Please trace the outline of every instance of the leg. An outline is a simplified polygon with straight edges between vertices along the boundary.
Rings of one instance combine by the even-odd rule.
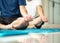
[[[4,29],[8,29],[9,28],[8,25],[5,25],[0,23],[0,28]]]
[[[41,27],[44,23],[41,18],[42,17],[38,17],[34,19],[32,20],[34,21],[29,22],[29,26],[33,26],[37,28],[41,28]]]
[[[14,27],[19,30],[21,29],[22,30],[26,29],[29,23],[24,20],[24,18],[21,18],[21,17],[17,19],[10,24],[14,26],[12,27]]]
[[[5,19],[0,20],[0,28],[4,28],[4,29],[10,29],[11,27],[13,30],[15,27],[16,29],[22,29],[23,30],[23,29],[26,29],[28,25],[28,22],[25,21],[24,18],[17,18],[17,19],[13,19],[13,18],[12,19],[7,19],[8,22],[10,22],[10,23],[7,24],[7,25],[5,25],[3,20],[5,20]],[[14,28],[12,28],[12,25]],[[3,21],[2,23],[1,21]],[[1,19],[1,18],[0,18]],[[12,20],[13,19],[13,20]],[[6,21],[5,21],[6,22]],[[11,21],[11,22],[10,21]],[[12,22],[12,23],[11,22]]]
[[[9,25],[5,25],[8,23],[4,22],[8,20],[0,16],[0,28],[3,29],[7,29],[11,27]]]

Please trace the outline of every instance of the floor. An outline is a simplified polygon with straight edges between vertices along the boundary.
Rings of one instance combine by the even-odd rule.
[[[60,28],[60,24],[45,24],[41,27],[44,28]]]
[[[41,27],[44,28],[60,28],[60,24],[45,24]],[[33,28],[35,26],[33,25],[29,26],[27,27],[29,28]]]

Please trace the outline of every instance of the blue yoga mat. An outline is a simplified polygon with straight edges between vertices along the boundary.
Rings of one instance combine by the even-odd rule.
[[[30,33],[30,32],[33,33],[47,33],[56,32],[60,32],[60,29],[58,28],[53,28],[55,29],[49,28],[50,29],[42,28],[44,29],[40,28],[42,29],[34,29],[24,30],[27,31]]]
[[[19,35],[28,35],[30,33],[51,33],[56,32],[60,32],[60,29],[56,28],[54,29],[48,28],[50,29],[36,29],[32,28],[32,29],[20,30],[0,30],[0,37],[12,36]]]
[[[0,30],[0,37],[12,36],[19,35],[24,35],[28,34],[28,32],[21,30]]]

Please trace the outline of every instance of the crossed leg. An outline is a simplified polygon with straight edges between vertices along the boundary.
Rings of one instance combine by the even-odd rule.
[[[41,17],[38,17],[34,19],[32,21],[27,22],[24,20],[24,18],[19,18],[17,20],[12,23],[14,25],[14,27],[19,27],[19,28],[23,26],[24,27],[24,26],[28,26],[30,28],[36,27],[36,25],[38,25],[37,28],[38,26],[42,26],[43,24],[42,24],[43,23]],[[40,25],[38,25],[39,23]],[[42,23],[41,22],[42,22]]]
[[[11,23],[12,24],[5,25],[0,23],[0,28],[8,29],[12,28],[10,29],[18,29],[16,28],[25,29],[28,25],[29,23],[28,22],[23,19],[25,18],[20,17],[18,18]]]
[[[6,25],[0,24],[0,28],[11,28],[20,29],[18,28],[22,29],[26,29],[28,25],[29,26],[34,26],[38,24],[42,21],[41,18],[42,17],[38,17],[29,22],[25,21],[25,19],[21,17],[18,18],[11,23],[12,24]]]

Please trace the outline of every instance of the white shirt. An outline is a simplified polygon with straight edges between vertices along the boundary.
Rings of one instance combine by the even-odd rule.
[[[27,8],[28,14],[29,14],[33,16],[35,19],[36,9],[38,5],[42,5],[42,4],[41,0],[33,0],[28,2],[27,0],[26,1],[27,5],[26,6],[26,10]]]

